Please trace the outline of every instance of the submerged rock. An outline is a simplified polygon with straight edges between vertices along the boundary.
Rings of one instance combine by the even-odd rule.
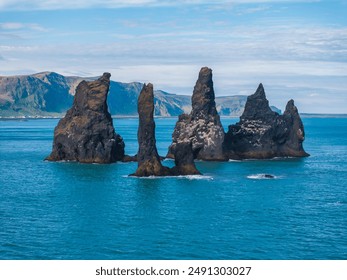
[[[60,120],[54,131],[54,135],[53,148],[51,153],[46,159],[50,161],[76,161],[84,163],[109,163],[124,159],[124,143],[122,138],[119,134],[115,133],[111,116],[108,111],[107,100],[111,75],[105,72],[98,80],[90,82],[82,81],[77,87],[72,108],[68,110],[64,118]]]
[[[153,176],[166,176],[189,175],[200,174],[196,169],[193,159],[191,145],[180,144],[176,147],[175,152],[177,159],[175,160],[176,166],[171,169],[162,165],[161,162],[161,158],[157,152],[155,134],[155,124],[153,116],[154,110],[154,102],[153,85],[149,83],[148,85],[144,85],[138,99],[139,126],[138,131],[138,137],[139,149],[137,155],[138,167],[135,173],[130,176],[144,177]]]
[[[153,118],[154,108],[154,102],[153,85],[149,83],[148,85],[144,85],[138,99],[138,112],[139,116],[138,139],[139,149],[137,155],[138,167],[136,171],[132,176],[144,177],[151,176],[166,176],[170,175],[169,168],[162,166],[157,150],[156,146],[155,129],[155,123]]]
[[[224,140],[224,130],[221,124],[219,116],[216,109],[215,96],[212,77],[212,70],[206,67],[202,67],[199,73],[199,76],[193,91],[192,100],[192,110],[189,115],[185,114],[180,115],[175,127],[172,137],[172,142],[167,157],[174,157],[175,146],[179,143],[191,143],[193,152],[194,158],[204,160],[226,160],[222,147]]]
[[[240,118],[240,121],[234,125],[230,125],[228,131],[225,136],[224,147],[224,152],[229,159],[246,159],[250,158],[257,159],[263,159],[277,157],[304,157],[309,155],[304,150],[302,144],[305,137],[304,128],[297,109],[294,104],[294,100],[290,100],[283,115],[273,112],[269,106],[269,103],[266,97],[263,85],[261,83],[254,94],[248,97],[244,112]]]

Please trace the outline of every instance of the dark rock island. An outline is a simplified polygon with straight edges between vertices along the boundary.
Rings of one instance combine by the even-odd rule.
[[[115,132],[112,119],[107,107],[107,96],[109,91],[110,77],[110,73],[104,73],[98,80],[89,82],[82,81],[77,87],[72,108],[68,110],[64,118],[60,120],[54,131],[54,136],[53,149],[51,153],[46,159],[50,161],[76,161],[84,163],[109,163],[124,159],[124,143],[122,137]]]
[[[155,123],[153,118],[154,108],[154,102],[153,85],[149,83],[148,85],[144,85],[138,99],[138,110],[139,118],[138,137],[139,149],[137,154],[138,166],[136,172],[131,175],[140,177],[155,176],[166,176],[170,175],[169,168],[162,166],[160,157],[157,151],[156,145],[155,132]]]
[[[177,158],[175,161],[176,166],[171,169],[162,165],[161,163],[161,159],[157,151],[155,133],[155,123],[153,118],[154,110],[154,100],[153,85],[149,83],[148,85],[144,85],[138,99],[138,108],[139,120],[138,137],[139,149],[137,155],[138,167],[135,173],[130,175],[140,177],[157,176],[171,176],[200,174],[197,170],[193,160],[191,145],[181,145],[177,146],[174,152]]]
[[[223,146],[225,155],[230,159],[264,159],[276,157],[301,157],[310,156],[304,150],[302,144],[305,138],[305,134],[303,124],[293,100],[289,101],[282,116],[271,110],[262,84],[261,83],[255,93],[247,98],[245,109],[241,117],[239,122],[234,125],[230,125],[228,131],[225,136],[225,140]]]
[[[204,66],[200,71],[192,96],[192,110],[190,114],[184,114],[180,115],[175,127],[172,137],[172,142],[167,157],[174,157],[175,146],[180,143],[190,143],[192,147],[194,158],[202,160],[216,160],[214,161],[226,160],[226,158],[222,148],[224,140],[224,131],[218,114],[216,109],[215,96],[212,78],[212,70]]]

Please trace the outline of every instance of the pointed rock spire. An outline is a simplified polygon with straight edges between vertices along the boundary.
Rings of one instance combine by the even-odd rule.
[[[188,143],[181,143],[175,147],[175,164],[176,166],[170,169],[162,165],[156,148],[155,129],[155,124],[153,116],[154,110],[154,102],[153,85],[149,83],[148,85],[144,85],[138,99],[139,126],[138,131],[138,138],[139,148],[137,156],[138,163],[138,167],[135,173],[130,176],[144,177],[153,176],[167,176],[190,175],[201,174],[195,167],[191,145]]]
[[[289,129],[287,133],[287,140],[283,148],[284,152],[289,152],[294,155],[299,156],[306,156],[310,155],[306,153],[303,148],[303,142],[305,139],[305,134],[304,127],[297,108],[294,104],[294,100],[290,99],[287,104],[285,111],[282,116],[284,120],[288,125]]]
[[[210,114],[215,116],[217,113],[215,101],[215,95],[213,87],[212,72],[211,68],[206,67],[202,67],[199,73],[198,79],[194,88],[192,98],[192,110],[191,114],[193,118],[199,118],[202,116]]]
[[[156,146],[155,129],[155,124],[153,116],[154,110],[154,102],[153,85],[150,83],[144,85],[140,93],[138,100],[138,110],[139,118],[138,137],[139,149],[137,154],[138,166],[136,172],[131,175],[140,177],[157,176],[165,176],[170,175],[169,168],[162,166],[157,150]]]
[[[169,148],[168,157],[174,157],[174,151],[176,144],[184,142],[191,143],[193,152],[194,158],[204,160],[225,160],[222,148],[222,144],[224,140],[224,130],[221,124],[219,116],[216,109],[215,99],[215,95],[213,87],[212,74],[212,70],[207,67],[203,67],[200,71],[192,96],[192,112],[188,115],[184,114],[180,115],[172,136],[172,143]]]
[[[249,96],[248,96],[244,111],[242,115],[241,116],[241,120],[244,119],[256,119],[271,118],[275,117],[276,113],[272,111],[269,105],[269,103],[266,97],[265,91],[263,86],[262,83],[260,83],[255,93]]]

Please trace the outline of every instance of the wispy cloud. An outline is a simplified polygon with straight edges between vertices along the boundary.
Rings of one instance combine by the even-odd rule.
[[[49,10],[72,9],[91,8],[95,7],[102,8],[113,8],[136,7],[147,7],[170,6],[195,5],[207,5],[211,6],[218,5],[250,4],[273,3],[304,2],[317,2],[317,0],[218,0],[214,1],[206,0],[183,0],[179,1],[163,0],[110,0],[106,1],[92,0],[76,0],[72,1],[68,0],[33,0],[29,1],[23,0],[0,0],[0,9],[17,10]],[[253,10],[254,13],[257,10]]]
[[[12,22],[0,22],[0,30],[10,31],[14,31],[18,30],[27,29],[37,31],[46,31],[46,29],[38,24],[36,23],[30,23]]]
[[[347,112],[347,27],[343,15],[343,6],[322,1],[309,5],[291,5],[293,1],[257,0],[236,1],[220,0],[213,1],[197,0],[176,1],[142,0],[127,1],[65,0],[31,0],[0,0],[0,61],[0,71],[2,75],[39,72],[49,70],[65,74],[82,73],[86,76],[95,76],[106,71],[111,72],[114,80],[126,82],[136,81],[153,83],[157,89],[183,94],[191,94],[199,68],[206,65],[213,69],[216,95],[247,94],[253,93],[258,83],[263,82],[271,103],[279,107],[284,106],[288,99],[294,98],[301,111],[310,112]],[[118,10],[122,7],[139,7],[143,8]],[[29,13],[15,10],[40,10]],[[169,9],[158,9],[159,6],[170,6]],[[76,9],[69,11],[54,11],[61,9]],[[99,9],[87,10],[95,7]]]
[[[262,5],[260,6],[249,8],[245,8],[242,10],[237,12],[238,15],[252,14],[266,11],[270,9],[272,7],[268,5]]]

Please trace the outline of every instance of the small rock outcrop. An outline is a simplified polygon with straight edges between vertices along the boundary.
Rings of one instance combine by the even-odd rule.
[[[229,159],[264,159],[276,157],[304,157],[309,155],[304,150],[302,144],[305,138],[304,127],[296,107],[293,100],[288,101],[285,112],[281,115],[272,111],[266,98],[264,87],[261,83],[254,94],[248,97],[244,111],[239,122],[234,125],[230,125],[225,137],[223,148],[226,155]]]
[[[194,157],[193,153],[192,144],[187,142],[182,142],[176,144],[173,151],[175,160],[175,167],[171,168],[170,172],[171,170],[172,175],[201,175],[201,174],[197,169],[194,162]]]
[[[111,116],[108,111],[107,100],[111,75],[105,72],[98,80],[90,82],[82,81],[77,87],[72,108],[68,110],[64,118],[60,120],[54,131],[54,135],[53,148],[51,154],[45,159],[51,161],[76,161],[84,163],[109,163],[124,159],[124,143],[122,137],[115,132]]]
[[[156,148],[155,127],[155,123],[153,118],[154,108],[154,101],[153,86],[150,82],[148,85],[144,85],[138,99],[138,112],[139,116],[138,139],[139,149],[137,155],[138,167],[136,171],[132,176],[144,177],[153,176],[169,176],[170,174],[169,168],[162,166],[160,158]]]
[[[149,83],[144,85],[138,99],[138,108],[139,120],[138,137],[139,149],[137,155],[138,167],[135,173],[130,175],[131,176],[143,177],[154,176],[167,176],[190,175],[201,174],[196,168],[194,162],[191,145],[188,143],[181,143],[175,147],[175,151],[174,152],[176,156],[175,162],[176,166],[171,169],[162,165],[161,162],[161,158],[157,151],[155,133],[155,124],[153,116],[154,112],[154,102],[153,85]]]
[[[191,143],[193,152],[194,158],[202,160],[226,160],[222,147],[224,140],[224,130],[221,124],[219,116],[216,109],[215,96],[213,87],[212,72],[211,68],[204,67],[199,71],[199,76],[193,91],[192,100],[192,110],[190,114],[184,114],[180,115],[175,127],[172,137],[172,143],[169,149],[167,157],[174,157],[175,146],[179,143]]]

